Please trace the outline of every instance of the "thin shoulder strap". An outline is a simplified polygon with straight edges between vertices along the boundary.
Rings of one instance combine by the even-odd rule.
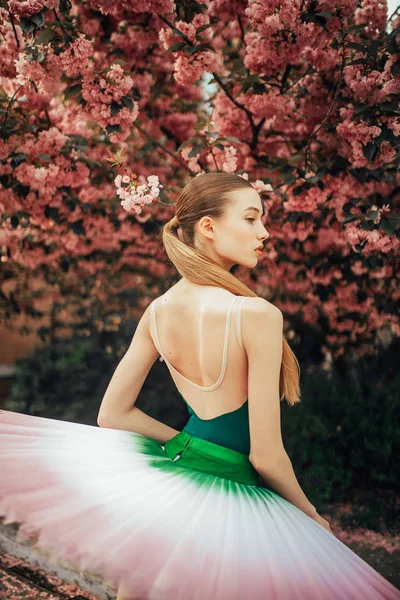
[[[164,358],[163,355],[162,351],[160,347],[159,342],[157,326],[155,312],[155,305],[159,298],[155,298],[150,305],[150,334],[153,340],[155,346],[160,355]]]
[[[240,296],[238,301],[235,307],[235,316],[236,328],[237,340],[239,345],[241,349],[245,349],[243,347],[242,335],[241,324],[241,316],[242,308],[244,303],[247,299],[249,297],[245,296]]]
[[[159,298],[153,301],[150,307],[150,319],[153,327],[154,335],[153,341],[159,353],[162,357],[167,365],[180,377],[195,387],[204,391],[211,391],[217,388],[221,384],[226,372],[227,360],[227,353],[230,329],[231,315],[234,305],[240,297],[235,296],[228,307],[226,317],[224,342],[222,364],[220,374],[217,381],[212,386],[202,386],[191,381],[181,374],[166,358],[162,350],[159,339],[155,307],[156,302],[158,302]]]

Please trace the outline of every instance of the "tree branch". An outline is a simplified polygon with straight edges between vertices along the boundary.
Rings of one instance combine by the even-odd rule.
[[[17,46],[19,49],[20,45],[19,39],[18,37],[15,26],[14,21],[13,15],[10,10],[8,10],[10,17],[11,22],[14,34],[16,41]]]
[[[342,41],[342,58],[340,70],[340,74],[338,83],[336,87],[334,96],[330,106],[324,118],[319,125],[315,128],[310,137],[306,146],[305,153],[305,164],[304,169],[307,174],[307,166],[309,149],[312,141],[316,134],[327,120],[332,111],[338,95],[339,91],[343,78],[344,68],[346,60],[346,50],[347,44],[346,35],[344,32],[344,24],[340,14],[337,15],[341,23]]]
[[[189,167],[179,156],[171,151],[163,144],[157,140],[151,137],[142,127],[137,124],[137,122],[133,122],[133,126],[134,126],[150,141],[155,144],[159,147],[166,153],[173,158],[187,171],[192,175],[194,175],[193,171]]]

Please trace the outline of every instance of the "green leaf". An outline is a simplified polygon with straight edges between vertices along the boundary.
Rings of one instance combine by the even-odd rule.
[[[32,22],[39,28],[39,27],[43,27],[45,23],[45,18],[43,13],[39,12],[39,13],[34,14],[29,17]]]
[[[187,46],[184,48],[184,52],[190,55],[195,53],[199,51],[199,47],[195,46]]]
[[[209,28],[213,26],[213,23],[208,23],[199,27],[196,31],[196,33],[200,33]]]
[[[192,149],[188,156],[189,158],[193,158],[194,157],[204,148],[204,144],[198,144]]]
[[[293,195],[296,196],[300,195],[302,192],[313,187],[308,183],[306,182],[300,185],[299,185],[293,189]]]
[[[220,140],[223,141],[229,141],[239,143],[241,143],[241,139],[240,141],[237,137],[232,136],[228,136],[226,137],[221,137]]]
[[[234,72],[240,74],[245,73],[247,72],[247,68],[245,67],[242,59],[240,58],[235,58],[232,62],[231,68],[233,73]]]
[[[388,39],[388,40],[386,48],[387,52],[391,55],[396,54],[399,52],[399,47],[397,43],[395,38]]]
[[[343,221],[343,224],[348,224],[346,223],[352,222],[359,219],[357,218],[360,218],[354,215],[349,215],[351,216],[347,216]]]
[[[18,227],[19,223],[19,217],[16,215],[12,215],[10,219],[11,225],[14,229]]]
[[[64,96],[65,98],[69,98],[74,96],[78,94],[82,91],[82,84],[80,83],[76,83],[64,89]]]
[[[173,52],[177,52],[183,50],[186,46],[186,42],[182,41],[176,41],[178,42],[174,42],[168,49],[168,51]]]
[[[26,160],[27,156],[27,153],[16,153],[18,154],[13,154],[11,160],[11,167],[14,169]]]
[[[264,94],[266,91],[266,85],[260,82],[256,82],[253,87],[254,94],[259,94],[257,95]]]
[[[121,130],[120,125],[118,124],[113,125],[109,124],[110,125],[107,125],[105,129],[106,129],[107,134],[109,135],[114,132],[120,132]]]
[[[117,103],[116,101],[112,101],[110,107],[112,116],[114,116],[118,114],[121,110],[123,108],[121,104]]]
[[[47,45],[55,36],[56,35],[54,31],[50,29],[43,29],[39,34],[36,39],[37,44],[43,44]]]
[[[132,98],[131,98],[128,96],[123,96],[122,95],[121,100],[126,107],[131,111],[132,111],[134,105],[133,102]]]
[[[74,233],[78,235],[85,235],[86,233],[86,231],[83,225],[83,219],[81,219],[76,221],[71,224],[71,228]]]
[[[400,60],[395,63],[393,63],[390,70],[392,75],[396,78],[400,76]]]
[[[180,151],[188,146],[192,146],[193,144],[194,143],[190,140],[184,142],[178,147],[177,152],[181,152]]]
[[[216,53],[216,50],[211,44],[207,43],[202,43],[196,48],[199,50],[209,50],[215,53]]]
[[[386,213],[384,218],[395,223],[400,224],[400,213]]]
[[[398,103],[393,101],[394,102],[383,102],[379,104],[379,107],[382,112],[389,113],[393,113],[397,116]]]
[[[353,204],[351,202],[346,202],[343,206],[342,208],[342,212],[346,215],[352,214],[351,213],[351,209],[353,208]]]
[[[398,223],[394,221],[390,220],[386,217],[383,217],[380,223],[380,226],[385,233],[389,236],[392,237],[398,227]]]
[[[328,31],[326,27],[326,18],[322,16],[318,15],[315,15],[315,22],[319,24],[325,31]]]
[[[58,207],[55,207],[45,206],[44,213],[47,219],[52,219],[55,223],[59,224],[62,220],[60,216]]]
[[[22,17],[19,22],[19,25],[24,32],[28,34],[36,32],[38,29],[43,27],[45,23],[45,18],[43,14],[39,12],[34,14],[29,17]]]
[[[288,166],[287,169],[285,167],[284,172],[284,183],[289,184],[296,180],[293,174],[293,170],[292,168]]]
[[[373,161],[375,158],[378,152],[378,148],[375,142],[368,142],[367,144],[362,146],[362,151],[365,158],[369,161]]]
[[[367,220],[360,222],[360,227],[365,230],[368,231],[372,231],[374,228],[375,230],[375,224],[371,221],[365,221]]]

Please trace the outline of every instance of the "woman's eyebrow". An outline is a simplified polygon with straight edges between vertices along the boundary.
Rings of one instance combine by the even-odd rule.
[[[244,209],[244,211],[248,210],[252,210],[257,212],[258,213],[260,212],[258,208],[251,206],[248,207]],[[263,210],[261,214],[263,215],[265,214],[264,210],[264,206],[263,205]]]

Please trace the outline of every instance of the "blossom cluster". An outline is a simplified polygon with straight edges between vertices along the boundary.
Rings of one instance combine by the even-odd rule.
[[[173,52],[175,60],[174,65],[174,79],[181,85],[187,85],[195,83],[200,79],[204,72],[212,73],[214,71],[220,70],[223,66],[223,57],[216,51],[205,49],[200,50],[191,54],[186,54],[183,46],[181,49]],[[209,24],[211,20],[207,14],[196,14],[190,24],[183,21],[176,21],[175,28],[188,40],[193,43],[193,47],[200,46],[200,42],[196,38],[196,30]],[[162,28],[159,33],[159,38],[166,50],[175,43],[182,42],[182,37],[173,33],[168,29]],[[202,38],[209,42],[212,40],[212,28],[202,31]]]
[[[128,175],[124,175],[118,174],[114,181],[117,188],[117,194],[121,199],[121,206],[128,212],[132,210],[137,214],[140,214],[144,205],[152,203],[159,198],[160,190],[164,186],[159,183],[159,179],[157,175],[148,176],[147,180],[142,176],[137,176],[136,174]]]

